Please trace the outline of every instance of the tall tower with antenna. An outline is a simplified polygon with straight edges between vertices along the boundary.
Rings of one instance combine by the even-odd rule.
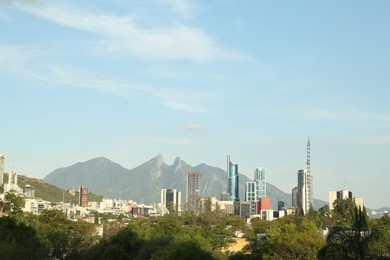
[[[313,207],[313,177],[311,174],[311,154],[310,137],[308,137],[307,148],[307,163],[306,161],[307,167],[307,190],[308,194],[307,207],[309,209]]]

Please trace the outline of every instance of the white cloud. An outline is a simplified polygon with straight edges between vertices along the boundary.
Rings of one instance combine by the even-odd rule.
[[[236,51],[228,50],[219,47],[212,38],[201,29],[187,26],[180,24],[176,24],[156,29],[147,29],[141,28],[136,24],[135,17],[131,15],[123,16],[105,15],[92,13],[51,2],[39,5],[24,1],[14,1],[14,6],[27,12],[56,23],[79,30],[85,31],[101,35],[103,38],[102,42],[106,49],[112,51],[120,51],[122,56],[127,53],[129,55],[135,55],[144,58],[171,59],[187,59],[201,61],[240,60],[247,59],[244,54]],[[185,1],[179,1],[173,4],[173,1],[167,1],[183,12],[189,12]]]
[[[184,0],[157,0],[157,3],[166,4],[170,6],[174,12],[180,15],[185,18],[190,18],[193,16],[194,6],[190,1]]]
[[[200,125],[192,122],[190,122],[186,124],[183,126],[183,129],[188,130],[195,130],[200,128]]]
[[[167,88],[158,88],[152,85],[141,84],[127,80],[109,79],[100,75],[91,74],[88,70],[67,67],[63,65],[49,63],[41,64],[38,61],[41,57],[38,50],[19,47],[5,46],[0,45],[0,74],[31,80],[35,80],[49,86],[63,86],[79,88],[89,88],[120,96],[132,100],[147,100],[172,109],[182,110],[194,113],[206,112],[203,108],[198,105],[200,100],[204,100],[201,93],[181,92],[181,93],[176,90]]]

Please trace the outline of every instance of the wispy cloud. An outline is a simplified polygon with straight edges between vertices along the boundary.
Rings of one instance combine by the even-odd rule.
[[[199,129],[201,126],[198,124],[191,122],[188,123],[184,125],[183,124],[183,129],[186,130],[192,131],[193,130]]]
[[[35,80],[47,85],[55,87],[62,86],[81,88],[88,88],[120,96],[130,100],[147,100],[147,102],[153,102],[172,109],[182,110],[194,113],[207,112],[204,108],[199,105],[201,100],[204,100],[206,96],[210,96],[206,93],[196,93],[185,91],[180,92],[175,89],[166,88],[162,89],[152,85],[142,84],[123,79],[116,79],[108,78],[86,70],[73,67],[72,68],[56,63],[41,64],[37,66],[40,55],[38,50],[25,48],[21,47],[5,46],[0,45],[0,74],[23,78],[31,80]]]
[[[191,18],[193,15],[194,8],[193,2],[192,2],[185,0],[155,0],[158,2],[157,3],[169,5],[172,8],[173,12],[174,12],[180,15],[185,18]]]
[[[143,58],[164,59],[187,59],[199,61],[209,61],[240,60],[247,59],[246,55],[238,51],[230,50],[219,47],[213,38],[199,28],[191,27],[181,24],[170,25],[156,29],[150,28],[141,28],[136,22],[136,17],[132,15],[118,16],[103,14],[97,14],[78,9],[52,2],[47,2],[39,4],[33,4],[28,1],[13,0],[14,6],[24,11],[56,23],[79,30],[85,31],[97,34],[103,37],[101,43],[107,50],[114,51],[120,51],[122,55],[126,54],[131,55],[135,55]],[[186,1],[166,1],[172,4],[180,13],[189,13],[190,7]]]

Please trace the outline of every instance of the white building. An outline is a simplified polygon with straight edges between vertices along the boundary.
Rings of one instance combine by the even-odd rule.
[[[309,180],[310,182],[310,178],[308,178],[307,171],[305,170],[299,170],[298,173],[298,177],[297,198],[297,204],[298,208],[302,209],[304,215],[305,214],[310,210],[312,203],[312,202],[310,198],[310,190],[309,192],[310,185]]]
[[[265,168],[256,168],[254,174],[254,181],[256,184],[256,196],[255,201],[259,201],[260,198],[264,198],[267,197],[266,194],[266,175]]]

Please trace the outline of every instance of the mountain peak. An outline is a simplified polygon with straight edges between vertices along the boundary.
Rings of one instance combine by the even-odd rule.
[[[181,159],[179,156],[175,158],[173,165],[176,165],[180,164],[181,160]]]
[[[160,165],[164,163],[164,159],[162,154],[161,153],[157,155],[154,159],[157,163],[158,161],[159,166]]]

